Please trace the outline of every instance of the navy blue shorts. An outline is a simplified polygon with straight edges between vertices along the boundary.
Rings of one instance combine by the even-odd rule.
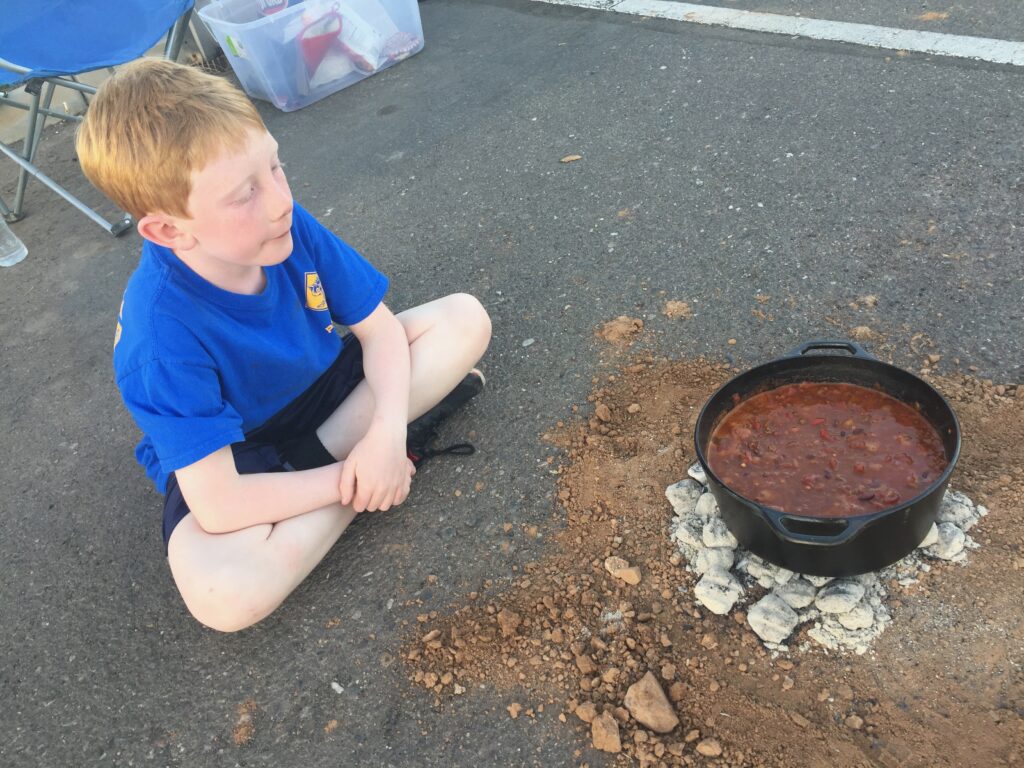
[[[361,345],[351,333],[344,337],[344,345],[335,362],[305,391],[263,424],[247,433],[244,441],[231,445],[237,471],[241,474],[250,474],[287,471],[281,458],[281,446],[315,432],[348,396],[364,377]],[[163,536],[165,551],[173,530],[190,511],[182,495],[173,472],[168,480],[163,511]]]

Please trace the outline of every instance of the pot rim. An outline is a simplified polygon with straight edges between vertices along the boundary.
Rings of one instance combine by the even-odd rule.
[[[714,480],[718,487],[775,523],[784,517],[816,523],[835,521],[855,525],[857,529],[843,536],[843,543],[854,538],[860,530],[879,519],[916,505],[949,480],[960,455],[962,440],[960,424],[955,412],[943,395],[931,385],[911,372],[877,359],[855,342],[844,340],[815,340],[803,344],[790,352],[742,371],[725,382],[706,400],[699,413],[694,428],[694,442],[697,460],[707,475]],[[841,517],[802,515],[792,513],[751,500],[729,487],[710,467],[698,437],[702,424],[708,417],[707,413],[711,405],[725,389],[739,380],[749,377],[756,379],[760,369],[788,361],[803,359],[811,349],[841,348],[851,352],[851,357],[839,358],[846,360],[854,358],[864,361],[864,364],[894,371],[903,376],[908,376],[936,397],[951,415],[955,442],[945,469],[921,492],[910,499],[871,513]],[[799,540],[801,544],[828,546],[833,542]],[[909,406],[905,400],[889,395]],[[930,419],[929,424],[938,429]]]

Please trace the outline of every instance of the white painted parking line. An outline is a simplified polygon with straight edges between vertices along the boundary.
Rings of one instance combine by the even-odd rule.
[[[652,17],[752,31],[839,42],[871,47],[907,51],[1020,66],[1024,66],[1024,42],[901,29],[849,22],[841,22],[732,9],[666,0],[539,0],[562,5],[572,5],[648,17]]]

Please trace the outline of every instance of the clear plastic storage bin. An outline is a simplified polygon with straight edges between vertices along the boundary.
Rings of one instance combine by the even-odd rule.
[[[299,109],[388,67],[421,50],[423,46],[423,35],[417,0],[217,0],[197,11],[222,48],[244,89],[250,96],[268,101],[285,112]]]

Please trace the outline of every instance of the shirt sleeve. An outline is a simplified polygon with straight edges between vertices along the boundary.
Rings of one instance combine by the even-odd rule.
[[[387,277],[379,271],[354,249],[325,227],[297,204],[295,210],[296,221],[308,243],[310,254],[318,272],[332,318],[337,322],[350,326],[363,320],[375,310],[388,290],[389,282]]]
[[[151,441],[163,470],[168,473],[189,465],[223,447],[243,440],[242,419],[232,406],[223,400],[218,376],[213,366],[194,363],[168,363],[155,360],[118,380],[118,385],[127,408],[142,431]]]

